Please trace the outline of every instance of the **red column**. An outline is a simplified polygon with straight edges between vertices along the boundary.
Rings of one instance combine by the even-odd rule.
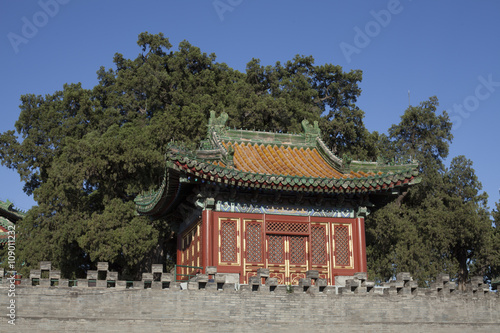
[[[203,254],[202,259],[203,266],[205,270],[207,266],[212,266],[211,259],[210,242],[211,238],[211,234],[210,230],[212,210],[208,209],[204,209],[202,215],[202,221],[203,239],[202,250]]]
[[[179,265],[183,265],[182,261],[181,260],[181,249],[182,239],[182,235],[180,232],[177,236],[177,253],[176,264]],[[174,278],[175,278],[175,281],[177,281],[177,274],[181,274],[181,268],[177,267],[176,270],[175,274],[176,274]]]
[[[367,272],[366,246],[365,237],[364,219],[363,217],[359,217],[358,219],[357,217],[358,243],[358,256],[359,268],[360,272]]]

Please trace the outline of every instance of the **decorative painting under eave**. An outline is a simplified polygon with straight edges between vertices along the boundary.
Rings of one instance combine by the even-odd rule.
[[[322,217],[345,218],[355,218],[355,212],[353,208],[329,208],[327,209],[319,207],[302,207],[295,205],[270,205],[248,204],[236,202],[227,202],[218,201],[215,206],[215,211],[221,212],[242,213],[264,214],[279,215],[306,216]]]
[[[211,112],[208,127],[207,139],[201,142],[200,149],[194,152],[186,149],[181,145],[173,143],[169,144],[167,156],[168,184],[216,184],[231,187],[237,187],[298,192],[343,194],[360,193],[375,193],[413,184],[419,182],[417,167],[417,163],[402,165],[390,165],[373,162],[345,161],[333,154],[320,138],[321,134],[317,122],[312,125],[305,119],[302,123],[304,134],[290,134],[230,129],[225,126],[228,116],[223,112],[220,117],[215,117],[215,112]],[[164,183],[158,191],[138,196],[136,201],[138,212],[148,214],[161,201],[166,202],[176,191],[166,184],[164,179]]]

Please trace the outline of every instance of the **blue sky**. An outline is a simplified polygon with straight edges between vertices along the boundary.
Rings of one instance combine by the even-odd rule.
[[[500,159],[498,147],[500,116],[500,2],[495,0],[463,1],[400,0],[362,1],[264,1],[260,0],[150,1],[41,0],[37,1],[1,1],[0,6],[0,81],[1,115],[0,132],[12,129],[19,115],[20,95],[28,93],[45,95],[62,89],[63,84],[81,82],[84,88],[91,88],[97,83],[96,72],[100,66],[113,67],[112,56],[117,52],[134,59],[140,51],[136,43],[138,34],[144,31],[152,33],[163,32],[176,49],[179,42],[185,39],[207,53],[215,53],[219,61],[241,71],[252,58],[260,58],[264,66],[291,59],[297,54],[314,56],[316,64],[331,63],[341,65],[345,70],[358,69],[363,70],[362,93],[357,105],[365,111],[365,125],[371,131],[385,132],[392,124],[399,123],[400,117],[408,106],[408,89],[413,106],[435,94],[440,102],[440,111],[446,109],[454,123],[454,138],[447,163],[455,156],[464,155],[473,161],[476,172],[490,198],[490,208],[499,200],[500,176]],[[23,193],[18,173],[0,166],[0,200],[10,199],[21,209],[29,209],[35,202]]]

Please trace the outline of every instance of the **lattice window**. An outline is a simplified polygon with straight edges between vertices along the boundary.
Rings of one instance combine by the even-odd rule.
[[[269,262],[272,263],[284,263],[284,236],[276,235],[269,235],[268,238],[268,254]]]
[[[221,262],[237,262],[237,226],[236,221],[228,220],[224,220],[226,221],[221,221],[220,233],[221,239],[221,249],[220,247],[221,255]]]
[[[290,264],[298,265],[302,265],[306,264],[306,237],[302,236],[290,236],[289,238],[290,260]]]
[[[278,232],[299,233],[307,233],[309,232],[307,223],[299,223],[279,222],[268,222],[267,227],[267,231],[270,232]]]
[[[327,265],[327,256],[326,233],[326,226],[321,226],[315,225],[317,226],[311,226],[311,246],[312,256],[311,260],[313,265]]]
[[[335,266],[351,266],[350,238],[349,231],[349,226],[335,226],[334,229],[335,251]]]
[[[248,262],[262,262],[262,223],[254,223],[248,222],[246,225],[246,258]]]

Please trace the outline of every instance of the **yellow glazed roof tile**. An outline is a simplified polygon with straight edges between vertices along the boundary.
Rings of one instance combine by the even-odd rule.
[[[343,174],[328,164],[315,148],[299,148],[286,146],[268,145],[253,143],[239,143],[221,142],[226,149],[231,145],[234,149],[234,165],[237,170],[247,172],[274,175],[290,176],[324,178],[354,178],[365,177],[360,173]]]

